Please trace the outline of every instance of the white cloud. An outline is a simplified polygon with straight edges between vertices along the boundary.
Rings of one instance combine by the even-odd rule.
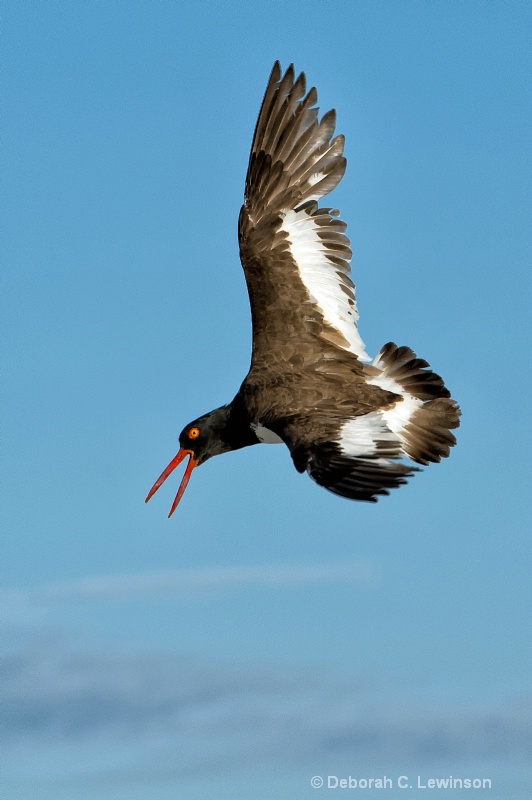
[[[89,743],[104,738],[115,745],[129,740],[166,742],[172,748],[178,740],[183,753],[203,754],[201,769],[214,768],[218,757],[227,752],[236,765],[243,759],[258,761],[274,758],[335,760],[342,757],[386,760],[409,759],[458,761],[502,757],[525,757],[532,745],[532,734],[528,704],[494,703],[491,707],[445,706],[425,702],[406,707],[376,685],[369,687],[324,671],[278,666],[267,668],[259,664],[223,664],[162,653],[141,654],[116,651],[83,651],[72,648],[67,639],[21,648],[4,660],[2,690],[3,725],[12,743],[31,748],[76,741]],[[181,769],[190,770],[192,762],[183,759]]]
[[[150,597],[179,597],[223,591],[284,586],[293,588],[342,582],[347,583],[373,583],[377,577],[377,570],[372,563],[363,561],[309,565],[260,565],[168,570],[163,570],[123,575],[105,575],[83,578],[70,582],[51,584],[28,590],[4,590],[0,596],[3,606],[13,610],[88,601],[135,601]]]

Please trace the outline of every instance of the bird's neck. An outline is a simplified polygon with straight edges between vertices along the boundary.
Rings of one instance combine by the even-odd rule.
[[[217,435],[225,445],[224,449],[231,450],[236,450],[259,443],[259,440],[250,426],[250,419],[244,405],[238,396],[229,404],[214,410],[211,414],[216,420]]]

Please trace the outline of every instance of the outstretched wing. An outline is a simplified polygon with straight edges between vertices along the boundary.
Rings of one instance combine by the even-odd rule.
[[[249,291],[253,325],[253,364],[272,360],[272,350],[281,343],[292,341],[319,350],[326,342],[351,353],[362,361],[369,360],[357,328],[358,315],[355,298],[355,288],[349,277],[351,252],[344,222],[338,218],[338,210],[318,207],[318,201],[336,187],[345,173],[346,161],[343,155],[344,137],[334,137],[335,111],[329,111],[318,121],[317,92],[313,87],[307,94],[304,72],[296,78],[292,64],[283,76],[277,61],[272,71],[255,130],[245,188],[245,202],[241,210],[239,222],[240,253]]]
[[[430,365],[407,347],[398,347],[390,341],[381,350],[373,363],[380,371],[368,381],[370,390],[374,384],[388,389],[389,393],[379,405],[364,413],[360,409],[348,411],[341,402],[322,408],[318,405],[303,417],[293,420],[288,419],[279,431],[288,445],[296,468],[301,472],[307,471],[316,482],[332,492],[352,499],[372,501],[401,485],[418,469],[408,461],[426,466],[447,457],[456,440],[452,430],[459,426],[460,409],[452,398],[441,377],[430,369]]]
[[[388,495],[390,489],[400,486],[418,469],[412,465],[403,463],[404,453],[401,438],[389,428],[380,410],[342,420],[330,418],[320,426],[320,421],[315,417],[308,420],[308,426],[300,420],[293,426],[288,424],[282,434],[289,447],[296,469],[301,472],[307,472],[317,483],[335,494],[351,499],[376,502],[379,495]],[[322,428],[322,435],[316,438],[312,433]]]
[[[401,463],[391,461],[383,457],[363,457],[349,458],[338,452],[329,452],[323,449],[317,451],[309,463],[307,470],[309,474],[317,483],[335,494],[351,499],[362,501],[376,502],[379,496],[389,494],[389,490],[405,484],[407,480],[418,469]]]

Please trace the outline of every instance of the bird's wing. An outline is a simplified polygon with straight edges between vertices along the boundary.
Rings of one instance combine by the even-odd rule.
[[[290,417],[272,422],[276,432],[288,445],[296,468],[301,472],[307,471],[316,482],[336,494],[359,500],[375,501],[379,495],[388,494],[390,489],[400,486],[418,469],[408,462],[427,465],[447,457],[456,440],[452,430],[459,426],[460,411],[440,376],[433,372],[427,362],[418,358],[410,348],[397,346],[392,341],[382,348],[374,362],[380,369],[379,375],[370,379],[364,390],[358,392],[359,406],[349,406],[350,398],[340,395],[336,403],[326,400],[300,412],[299,405]],[[387,388],[389,393],[379,398],[368,396],[375,383]]]
[[[351,499],[375,502],[379,495],[388,495],[390,489],[400,486],[419,469],[402,461],[404,454],[401,438],[389,428],[380,411],[376,411],[342,420],[327,420],[335,432],[330,431],[331,435],[315,439],[312,432],[316,429],[316,419],[308,419],[308,435],[305,422],[300,419],[293,425],[288,424],[281,433],[290,450],[296,469],[301,472],[307,472],[314,481],[335,494]]]
[[[245,188],[245,202],[241,210],[239,222],[240,253],[249,291],[253,325],[253,363],[272,359],[272,347],[291,340],[318,349],[327,344],[348,351],[362,361],[369,360],[357,328],[358,315],[355,298],[355,287],[349,277],[351,252],[344,222],[338,218],[338,210],[318,207],[318,201],[334,189],[343,177],[347,161],[343,156],[344,136],[334,136],[335,112],[331,110],[318,121],[317,92],[313,87],[307,94],[304,72],[296,80],[292,64],[283,77],[277,61],[272,71],[255,130]]]

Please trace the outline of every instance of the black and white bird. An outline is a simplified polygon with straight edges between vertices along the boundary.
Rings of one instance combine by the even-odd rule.
[[[150,490],[146,502],[186,456],[190,457],[170,515],[182,497],[193,469],[213,456],[254,444],[282,442],[289,448],[296,470],[307,473],[320,485],[339,496],[371,502],[402,484],[418,469],[412,463],[424,465],[446,458],[456,441],[451,431],[459,426],[460,410],[439,376],[409,348],[388,342],[372,361],[359,334],[354,285],[350,278],[350,243],[338,211],[318,204],[341,182],[346,166],[343,136],[335,136],[335,110],[330,110],[319,121],[316,88],[307,91],[304,72],[296,78],[292,64],[283,76],[279,62],[275,62],[255,129],[238,228],[241,259],[249,292],[253,329],[252,366],[233,400],[186,425],[179,437],[180,450]]]

